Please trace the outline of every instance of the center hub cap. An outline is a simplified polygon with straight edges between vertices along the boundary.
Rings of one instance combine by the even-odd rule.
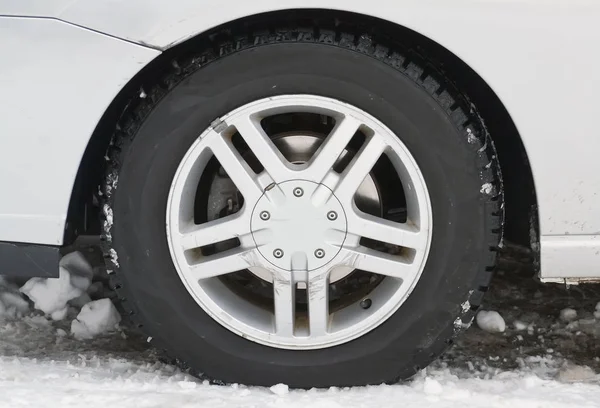
[[[331,261],[339,252],[346,238],[347,226],[346,217],[341,204],[332,191],[323,185],[303,180],[290,180],[270,187],[260,198],[254,208],[251,220],[251,232],[259,252],[269,263],[283,270],[314,270],[322,267]]]

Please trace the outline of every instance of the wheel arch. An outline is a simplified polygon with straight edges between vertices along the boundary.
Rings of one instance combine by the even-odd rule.
[[[104,174],[105,162],[104,155],[109,144],[115,126],[124,110],[138,101],[146,83],[155,82],[165,70],[177,69],[173,62],[199,47],[213,47],[217,53],[219,36],[228,36],[236,32],[259,29],[273,29],[278,25],[291,25],[317,27],[326,24],[342,25],[345,29],[358,34],[366,32],[378,38],[390,38],[412,47],[443,70],[469,97],[480,113],[496,145],[504,181],[506,210],[505,238],[518,244],[538,248],[539,234],[537,199],[532,171],[521,136],[505,105],[486,81],[458,56],[437,42],[415,31],[390,21],[355,13],[330,10],[307,9],[276,11],[258,14],[231,21],[205,31],[193,34],[190,38],[169,48],[146,66],[125,85],[103,114],[89,141],[78,170],[69,205],[64,240],[65,245],[71,242],[79,235],[99,231],[98,207],[94,205],[94,197]]]

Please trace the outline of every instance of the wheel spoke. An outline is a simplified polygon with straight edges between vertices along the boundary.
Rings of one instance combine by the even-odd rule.
[[[193,278],[197,281],[236,272],[252,266],[256,263],[256,258],[261,255],[256,254],[256,249],[236,248],[212,255],[203,257],[197,262],[189,266]]]
[[[294,282],[288,279],[287,280],[280,276],[275,276],[273,283],[274,297],[275,323],[275,328],[276,334],[281,336],[292,337],[294,333],[295,313],[295,287]]]
[[[427,235],[425,231],[422,231],[412,224],[408,224],[398,223],[368,214],[355,214],[349,213],[347,221],[348,233],[361,237],[363,237],[398,246],[420,250],[426,249],[427,241]]]
[[[224,328],[258,344],[283,350],[312,350],[334,347],[364,336],[396,311],[418,282],[419,274],[427,261],[433,225],[430,197],[421,170],[401,139],[369,113],[335,99],[311,95],[280,95],[251,102],[221,116],[192,144],[178,168],[169,194],[166,228],[169,248],[177,273],[198,304]],[[382,218],[366,207],[385,206],[387,196],[396,192],[405,196],[406,222],[398,223]],[[354,270],[380,276],[356,288],[345,288],[330,295],[331,283],[343,282]],[[205,189],[203,210],[211,221],[196,226],[193,220],[197,210],[197,195]],[[265,305],[256,292],[257,285],[272,282],[272,303]],[[322,128],[315,122],[329,124],[330,133],[319,141],[312,136]],[[391,176],[379,173],[381,159],[389,159]],[[239,277],[255,280],[258,284],[228,285]],[[230,210],[241,208],[233,214],[218,210],[226,201]],[[359,308],[355,301],[344,302],[345,298],[365,301]],[[365,143],[354,144],[357,133]],[[230,195],[238,191],[239,204]],[[226,181],[214,178],[226,174]],[[296,306],[299,296],[305,304]],[[365,307],[369,299],[374,307]]]
[[[329,274],[319,274],[313,277],[309,277],[307,288],[307,295],[309,315],[309,330],[311,336],[319,336],[324,335],[328,332],[329,316]]]
[[[339,199],[347,204],[351,202],[354,195],[360,185],[369,173],[385,149],[386,144],[383,138],[375,133],[363,146],[342,174],[341,179],[338,185],[335,189],[335,194]]]
[[[220,134],[215,133],[210,136],[212,139],[209,147],[219,162],[247,202],[256,202],[262,193],[262,190],[257,183],[256,177],[254,173],[232,144],[230,140],[226,139]]]
[[[341,254],[345,261],[344,263],[355,268],[369,272],[401,279],[404,280],[409,279],[417,273],[416,269],[412,264],[408,263],[400,256],[385,253],[361,246],[354,248],[343,248]]]
[[[184,250],[193,249],[220,242],[236,237],[240,238],[246,235],[250,234],[250,220],[242,212],[228,217],[214,220],[203,224],[197,225],[181,234],[181,244]]]
[[[235,122],[235,126],[238,131],[270,177],[273,182],[279,183],[288,179],[292,176],[293,172],[285,163],[286,159],[284,157],[258,123],[251,117],[245,117]]]
[[[344,151],[349,142],[357,131],[361,124],[359,121],[350,116],[346,116],[337,123],[335,127],[316,153],[309,166],[302,174],[303,178],[308,179],[317,183],[321,183],[332,169],[337,160]]]

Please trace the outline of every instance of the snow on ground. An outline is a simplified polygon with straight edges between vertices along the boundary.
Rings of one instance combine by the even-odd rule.
[[[483,330],[492,333],[500,333],[505,331],[506,325],[504,320],[498,312],[494,311],[481,310],[477,313],[476,320],[478,326]]]
[[[20,321],[5,324],[1,330],[3,354],[17,353],[0,357],[0,407],[112,407],[225,407],[315,407],[319,408],[386,407],[397,406],[408,407],[523,407],[592,407],[600,405],[600,387],[595,375],[582,377],[586,382],[574,383],[551,380],[552,362],[534,358],[517,371],[475,371],[471,373],[439,364],[404,384],[322,390],[289,390],[281,384],[270,388],[210,385],[207,381],[197,380],[167,364],[159,362],[152,350],[132,347],[125,338],[118,334],[84,343],[58,335],[53,323],[28,317]],[[25,335],[29,339],[23,348],[17,344],[25,341]]]
[[[560,318],[565,322],[571,322],[576,320],[577,318],[577,311],[571,308],[566,308],[560,311]]]
[[[39,278],[31,278],[20,290],[34,303],[34,307],[48,315],[55,320],[61,320],[66,317],[68,309],[67,303],[87,294],[86,292],[91,283],[93,275],[93,270],[88,262],[80,252],[73,252],[63,257],[60,262],[59,271],[59,278],[55,279]]]
[[[121,320],[121,316],[113,304],[110,299],[98,299],[100,300],[91,301],[83,306],[80,312],[71,324],[71,332],[75,338],[80,340],[85,339],[90,339],[98,335],[115,329]]]
[[[502,407],[600,407],[600,320],[594,317],[600,294],[600,287],[592,285],[567,289],[558,285],[545,286],[516,273],[497,277],[487,297],[485,310],[496,310],[505,322],[504,333],[489,333],[473,325],[445,356],[411,380],[400,384],[323,390],[290,390],[282,384],[267,388],[233,385],[219,386],[191,376],[160,359],[158,353],[123,324],[116,325],[114,311],[108,299],[85,305],[70,300],[64,320],[53,320],[50,314],[25,308],[14,287],[0,280],[0,303],[7,311],[0,320],[0,407],[103,407],[208,407],[212,408],[253,407],[295,408],[412,407],[454,408],[475,407],[497,408]],[[91,332],[110,330],[80,341],[71,331],[72,321],[81,322]],[[568,322],[561,319],[561,309],[574,309],[578,316]],[[89,297],[97,300],[102,290],[96,283],[86,291]],[[5,303],[4,293],[12,294]]]

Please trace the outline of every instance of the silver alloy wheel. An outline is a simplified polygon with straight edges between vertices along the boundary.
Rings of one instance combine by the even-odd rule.
[[[341,344],[364,335],[385,321],[402,305],[418,281],[428,256],[432,231],[432,212],[426,185],[418,166],[401,140],[379,121],[364,111],[337,100],[313,95],[286,95],[256,101],[238,108],[213,123],[188,150],[176,173],[169,193],[166,230],[170,251],[179,276],[187,289],[204,311],[226,328],[250,340],[273,347],[289,349],[317,349]],[[292,164],[286,160],[260,125],[262,119],[279,114],[305,111],[335,118],[335,126],[310,161],[304,164]],[[382,154],[387,156],[398,174],[406,198],[407,222],[399,223],[364,213],[357,208],[353,197]],[[194,223],[194,205],[197,187],[202,174],[213,154],[245,199],[242,208],[236,213],[201,224]],[[358,269],[386,277],[368,296],[368,302],[359,300],[341,309],[329,312],[329,276],[335,268]],[[233,292],[219,277],[250,268],[259,268],[272,276],[274,305],[272,309],[262,307]],[[364,144],[341,173],[334,172],[333,165],[359,129],[366,137]],[[232,143],[232,137],[237,131],[265,169],[257,174],[252,170]],[[201,247],[232,239],[240,240],[237,247],[211,255],[203,255]],[[404,249],[393,255],[360,245],[362,237]],[[296,312],[296,295],[299,282],[307,290],[308,311],[305,316]]]

